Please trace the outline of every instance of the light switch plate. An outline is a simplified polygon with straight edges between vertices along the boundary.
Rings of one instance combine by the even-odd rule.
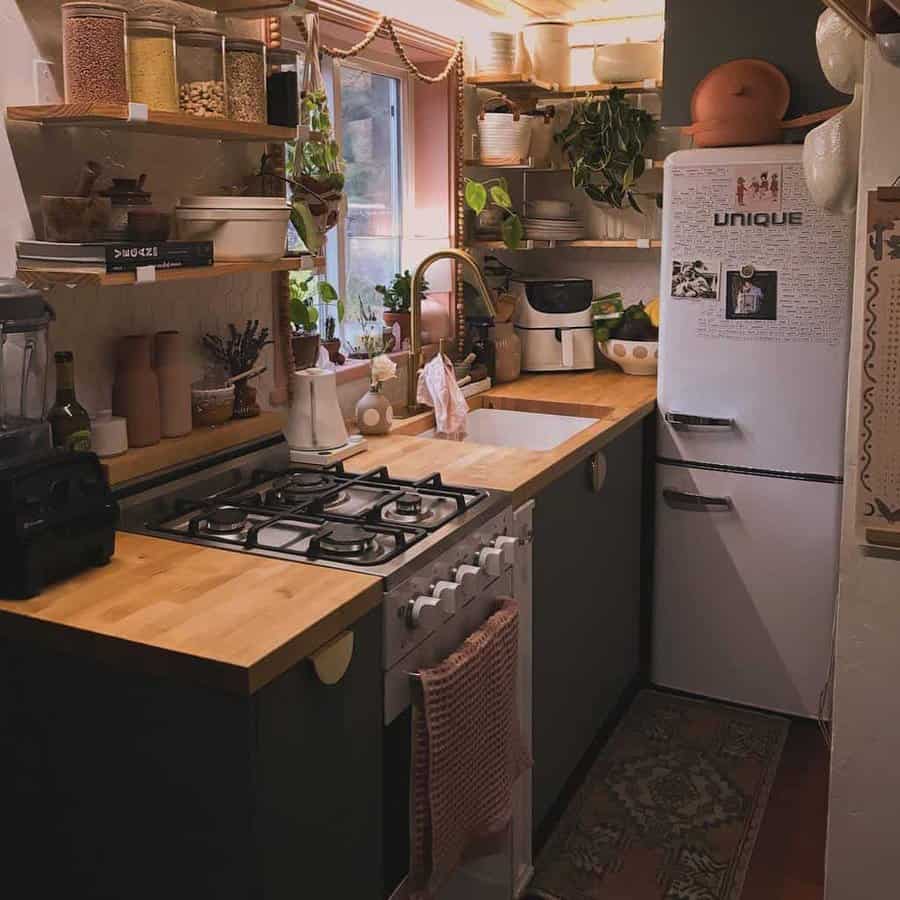
[[[35,104],[40,105],[58,104],[62,100],[57,89],[55,78],[55,67],[54,62],[36,58],[33,62],[33,77]]]

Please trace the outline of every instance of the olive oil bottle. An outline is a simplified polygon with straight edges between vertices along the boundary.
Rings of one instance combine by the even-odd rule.
[[[78,402],[75,395],[74,368],[74,357],[71,351],[55,352],[56,376],[56,398],[48,416],[51,427],[54,446],[70,450],[91,450],[90,420],[87,412]]]

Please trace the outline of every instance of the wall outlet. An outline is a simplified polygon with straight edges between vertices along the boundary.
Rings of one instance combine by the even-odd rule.
[[[34,102],[38,105],[59,104],[62,99],[56,83],[56,67],[53,62],[41,59],[34,59],[33,64]]]

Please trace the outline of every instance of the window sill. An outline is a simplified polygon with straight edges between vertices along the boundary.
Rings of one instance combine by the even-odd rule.
[[[368,379],[370,370],[370,361],[367,359],[348,359],[343,366],[336,367],[336,379],[338,385],[361,379]],[[388,354],[389,358],[399,366],[401,365],[403,359],[407,356],[407,352],[394,352]]]

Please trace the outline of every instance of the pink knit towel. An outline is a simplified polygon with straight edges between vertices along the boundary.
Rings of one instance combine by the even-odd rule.
[[[474,845],[487,844],[510,825],[513,784],[532,763],[521,736],[516,708],[518,655],[518,605],[512,598],[502,599],[500,608],[447,659],[433,668],[420,671],[425,708],[413,707],[413,742],[410,889],[410,900],[431,900]]]
[[[457,383],[452,363],[439,353],[425,365],[419,377],[417,388],[417,402],[434,408],[436,424],[436,437],[451,440],[461,441],[466,437],[468,408],[466,400]]]

